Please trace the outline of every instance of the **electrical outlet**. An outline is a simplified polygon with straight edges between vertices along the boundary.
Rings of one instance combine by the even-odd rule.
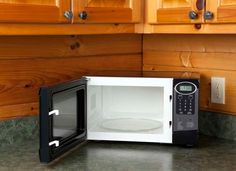
[[[211,80],[211,103],[221,104],[225,104],[225,78],[221,77],[212,77]]]

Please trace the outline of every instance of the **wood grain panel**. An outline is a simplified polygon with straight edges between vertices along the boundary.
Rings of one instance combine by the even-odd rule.
[[[36,37],[0,37],[0,119],[8,119],[14,117],[18,117],[38,114],[38,95],[39,87],[43,85],[50,85],[71,80],[78,79],[82,76],[87,75],[130,76],[142,76],[142,36],[129,34],[127,35],[101,35],[79,36],[62,36]]]
[[[219,23],[210,24],[208,23],[215,22],[214,19],[206,22],[209,24],[193,25],[195,24],[179,24],[171,25],[165,24],[157,25],[151,24],[145,24],[144,27],[144,33],[150,33],[169,34],[193,34],[197,35],[204,34],[210,35],[209,34],[213,35],[218,34],[223,34],[228,35],[235,34],[236,32],[236,25],[234,24],[225,24],[223,25]],[[198,27],[198,28],[196,27],[197,25]]]
[[[160,24],[160,26],[163,24],[182,24],[199,23],[203,23],[202,16],[202,11],[197,9],[196,4],[196,0],[186,1],[185,0],[181,1],[173,1],[167,0],[169,1],[163,0],[145,0],[146,6],[146,11],[145,9],[146,17],[146,22],[150,24]],[[192,21],[189,17],[189,13],[190,11],[194,11],[198,13],[198,18],[193,20]],[[167,30],[171,30],[173,25],[169,25],[169,29]],[[158,25],[157,28],[159,27]]]
[[[25,4],[36,4],[41,5],[39,4],[44,5],[56,5],[56,1],[54,0],[0,0],[1,3],[17,4],[22,4],[22,2]]]
[[[131,23],[132,21],[132,9],[128,8],[111,8],[91,7],[87,7],[84,9],[88,14],[88,19],[84,20],[80,20],[81,23]]]
[[[21,35],[38,35],[36,36],[43,35],[79,35],[104,34],[108,34],[129,33],[135,33],[135,25],[133,24],[0,24],[0,35],[4,36],[8,35],[12,36]]]
[[[224,23],[235,23],[236,21],[236,5],[231,5],[233,6],[225,6],[225,7],[223,6],[218,8],[217,11],[217,22]]]
[[[0,106],[0,120],[6,120],[14,118],[21,117],[37,115],[39,110],[39,106],[38,102],[33,102],[35,103],[30,103],[18,104],[14,105]]]
[[[158,9],[157,12],[157,23],[159,24],[163,24],[168,23],[166,24],[173,23],[191,23],[191,21],[188,16],[189,11],[191,11],[191,8],[164,8],[162,9]]]
[[[73,0],[73,6],[75,7],[73,10],[74,14],[75,14],[73,22],[76,23],[118,23],[135,23],[140,22],[141,18],[141,1],[143,0]],[[79,17],[79,15],[82,11],[86,11],[88,15],[87,19],[83,20]]]
[[[27,2],[26,3],[21,1],[8,1],[4,0],[4,1],[0,0],[0,21],[3,22],[11,22],[32,23],[70,23],[70,20],[68,20],[64,17],[64,13],[66,10],[70,10],[71,3],[70,0],[56,1],[49,0],[41,1],[35,2],[37,1],[32,1],[31,3]]]
[[[158,51],[145,51],[144,54],[145,58],[143,60],[145,65],[154,65],[179,67],[194,68],[204,69],[225,70],[229,70],[236,71],[236,53],[213,53],[193,52],[178,52]],[[223,61],[224,65],[221,65]]]
[[[197,72],[184,72],[186,71],[182,72],[180,70],[180,72],[164,71],[149,71],[149,69],[146,73],[146,71],[143,71],[142,75],[144,76],[142,77],[152,77],[169,78],[176,78],[180,79],[178,78],[187,79],[200,79],[200,74]],[[148,65],[143,66],[146,68],[148,68]]]
[[[236,97],[236,54],[234,45],[236,36],[234,35],[200,35],[196,36],[192,35],[157,35],[153,36],[147,35],[144,36],[143,69],[145,71],[152,71],[161,72],[165,71],[172,72],[199,72],[201,75],[201,98],[200,103],[203,110],[219,111],[225,113],[236,114],[236,105],[235,107]],[[210,81],[213,76],[226,77],[226,104],[224,105],[214,104],[210,102]]]
[[[182,51],[201,52],[221,52],[236,53],[236,49],[233,44],[236,44],[236,35],[177,35],[173,34],[163,35],[159,35],[155,34],[157,35],[145,35],[144,38],[144,51],[177,51],[184,52]]]
[[[232,24],[236,22],[236,16],[235,18],[236,12],[235,14],[236,6],[236,1],[234,0],[218,0],[217,2],[214,0],[210,0],[206,1],[206,9],[209,11],[213,12],[214,16],[212,20],[208,20],[205,22],[210,23],[219,23],[217,24],[223,23],[232,23]],[[226,24],[227,27],[228,24]],[[224,32],[227,33],[227,31]]]
[[[89,7],[112,7],[119,8],[124,7],[122,8],[129,7],[129,0],[87,0],[88,6]]]
[[[11,59],[39,57],[52,58],[56,57],[81,56],[107,55],[124,54],[140,54],[141,52],[142,46],[141,42],[142,38],[140,35],[129,34],[127,35],[101,35],[79,36],[60,36],[38,37],[0,37],[0,59]]]
[[[6,106],[13,105],[17,107],[16,103],[17,104],[28,104],[38,101],[38,91],[40,86],[46,85],[50,85],[62,82],[69,80],[78,79],[82,76],[87,75],[106,74],[112,75],[113,71],[117,76],[120,70],[122,75],[141,74],[141,55],[117,55],[113,56],[97,56],[73,58],[73,57],[64,58],[40,59],[4,60],[0,60],[0,99],[5,99],[0,101],[0,106]],[[0,116],[5,115],[3,110]],[[13,112],[16,110],[12,108]],[[20,111],[24,109],[20,109]]]

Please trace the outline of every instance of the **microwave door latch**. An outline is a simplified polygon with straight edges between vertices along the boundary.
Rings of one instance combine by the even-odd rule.
[[[56,140],[51,142],[50,141],[49,146],[51,146],[55,145],[55,147],[59,147],[59,141]]]
[[[54,115],[58,116],[59,114],[59,110],[54,110],[50,112],[49,111],[49,116]]]
[[[49,142],[49,146],[51,146],[55,145],[55,147],[59,147],[59,141],[58,140],[54,140],[56,141]],[[58,116],[59,114],[59,110],[54,110],[50,112],[49,111],[49,116],[54,115]]]

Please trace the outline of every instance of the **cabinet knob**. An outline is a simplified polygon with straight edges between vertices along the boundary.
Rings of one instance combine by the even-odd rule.
[[[204,14],[204,19],[207,20],[212,20],[214,18],[214,14],[210,11],[206,11]]]
[[[86,20],[88,16],[88,15],[86,11],[83,11],[79,13],[79,17],[83,20]]]
[[[190,11],[189,14],[189,18],[193,20],[198,19],[199,16],[197,12],[193,11]]]
[[[73,16],[73,12],[71,11],[65,11],[64,15],[68,20],[72,20]]]

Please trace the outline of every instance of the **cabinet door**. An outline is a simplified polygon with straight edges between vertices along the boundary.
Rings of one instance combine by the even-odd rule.
[[[86,108],[87,104],[86,91],[86,80],[80,80],[50,87],[45,87],[41,88],[40,93],[40,157],[40,161],[44,163],[48,163],[65,153],[70,149],[86,140],[87,134]]]
[[[207,22],[227,23],[236,23],[236,0],[208,0],[207,2],[206,11],[208,13],[204,15],[207,15],[205,18]]]
[[[23,0],[25,1],[19,0],[0,0],[0,22],[11,22],[32,23],[63,23],[70,22],[70,20],[63,16],[66,11],[70,11],[71,1],[69,0]]]
[[[141,0],[73,0],[73,2],[75,22],[84,23],[136,23],[140,21],[141,19]]]
[[[204,20],[202,20],[202,15],[204,8],[204,0],[147,0],[147,18],[149,23],[154,24],[162,24],[181,23],[185,24],[192,23],[200,23]]]

